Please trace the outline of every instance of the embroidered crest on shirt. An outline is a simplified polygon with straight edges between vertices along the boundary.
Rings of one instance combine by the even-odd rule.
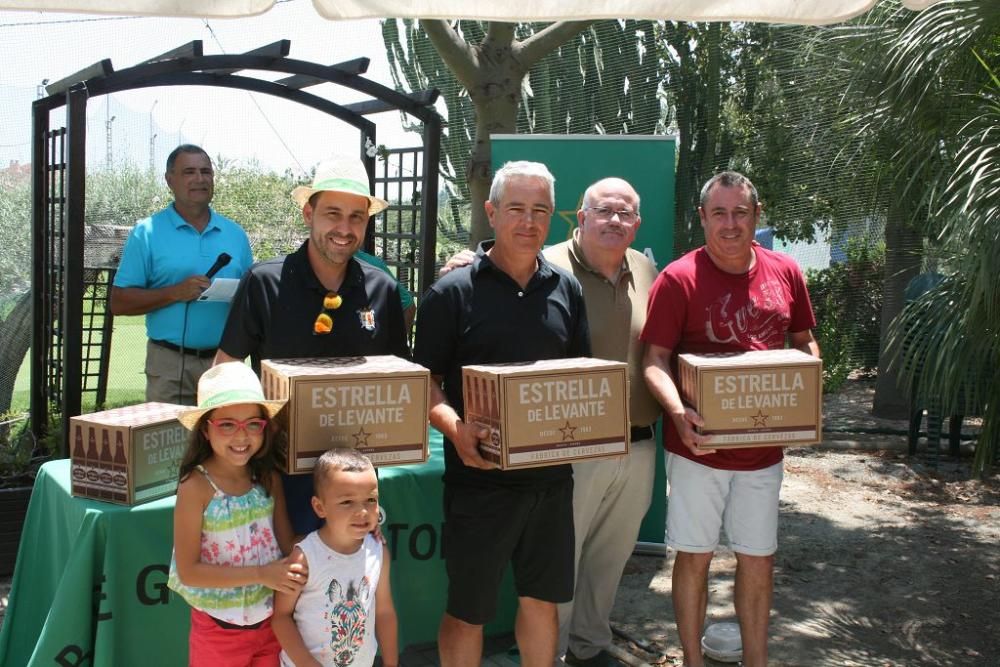
[[[360,323],[363,328],[368,331],[374,331],[376,327],[375,315],[373,310],[369,307],[360,309],[357,311]]]
[[[364,643],[367,620],[367,603],[371,593],[369,578],[365,575],[355,587],[355,581],[348,581],[346,591],[340,582],[335,579],[331,581],[327,593],[331,604],[327,617],[330,623],[330,646],[333,656],[334,664],[338,667],[347,667],[353,664],[354,659]]]

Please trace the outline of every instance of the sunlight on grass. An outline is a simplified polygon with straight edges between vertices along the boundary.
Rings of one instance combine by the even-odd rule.
[[[145,376],[144,371],[146,338],[144,316],[116,317],[114,321],[106,405],[111,406],[135,404],[145,401]],[[13,413],[29,411],[30,399],[30,357],[26,357],[16,378],[11,407]],[[85,412],[94,410],[94,394],[90,392],[84,394],[84,401],[82,408]]]

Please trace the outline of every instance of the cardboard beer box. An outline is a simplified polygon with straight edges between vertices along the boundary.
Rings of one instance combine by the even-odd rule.
[[[624,363],[589,358],[569,358],[524,363],[463,366],[463,389],[465,422],[486,425],[490,431],[488,438],[480,442],[481,456],[507,470],[544,466],[625,455],[629,450],[629,402],[628,369]]]
[[[278,417],[288,432],[287,469],[289,473],[310,473],[317,459],[328,449],[339,447],[355,448],[365,454],[375,466],[383,466],[426,462],[428,455],[428,433],[429,371],[421,366],[391,355],[360,357],[279,359],[264,360],[261,365],[261,377],[266,398],[289,400]]]
[[[795,349],[784,349],[720,354],[678,354],[681,397],[704,419],[705,425],[697,430],[712,437],[711,443],[702,448],[713,449],[766,446],[796,446],[817,444],[821,440],[822,376],[822,360]]]
[[[143,403],[70,418],[71,458],[71,490],[73,496],[90,498],[123,505],[135,505],[171,495],[176,491],[179,466],[187,446],[189,432],[175,417],[190,406],[163,403]]]

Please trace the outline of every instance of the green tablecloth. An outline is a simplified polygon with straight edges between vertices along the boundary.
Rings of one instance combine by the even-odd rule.
[[[96,667],[155,666],[175,667],[187,663],[188,605],[165,587],[172,546],[173,496],[131,508],[71,497],[69,460],[46,463],[39,473],[31,499],[20,546],[7,613],[0,634],[0,666],[92,666]],[[441,435],[431,430],[431,460],[424,464],[380,469],[380,493],[388,518],[384,528],[393,555],[392,584],[399,620],[401,646],[434,641],[445,601],[446,577],[441,556],[441,476],[444,468]],[[486,632],[506,632],[512,627],[516,601],[508,575],[500,614]]]

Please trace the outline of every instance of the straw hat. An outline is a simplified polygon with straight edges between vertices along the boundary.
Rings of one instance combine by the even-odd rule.
[[[262,407],[269,418],[273,419],[285,404],[284,400],[266,400],[259,380],[253,370],[242,362],[235,361],[220,364],[208,369],[200,378],[198,383],[197,400],[198,407],[183,411],[176,417],[187,429],[192,430],[196,427],[198,420],[206,413],[217,408],[235,404],[256,403]]]
[[[367,198],[369,202],[369,216],[378,214],[389,206],[388,201],[372,196],[370,192],[368,174],[360,159],[340,155],[328,158],[317,165],[312,186],[297,186],[292,193],[292,197],[301,209],[313,194],[324,191],[342,192]]]

